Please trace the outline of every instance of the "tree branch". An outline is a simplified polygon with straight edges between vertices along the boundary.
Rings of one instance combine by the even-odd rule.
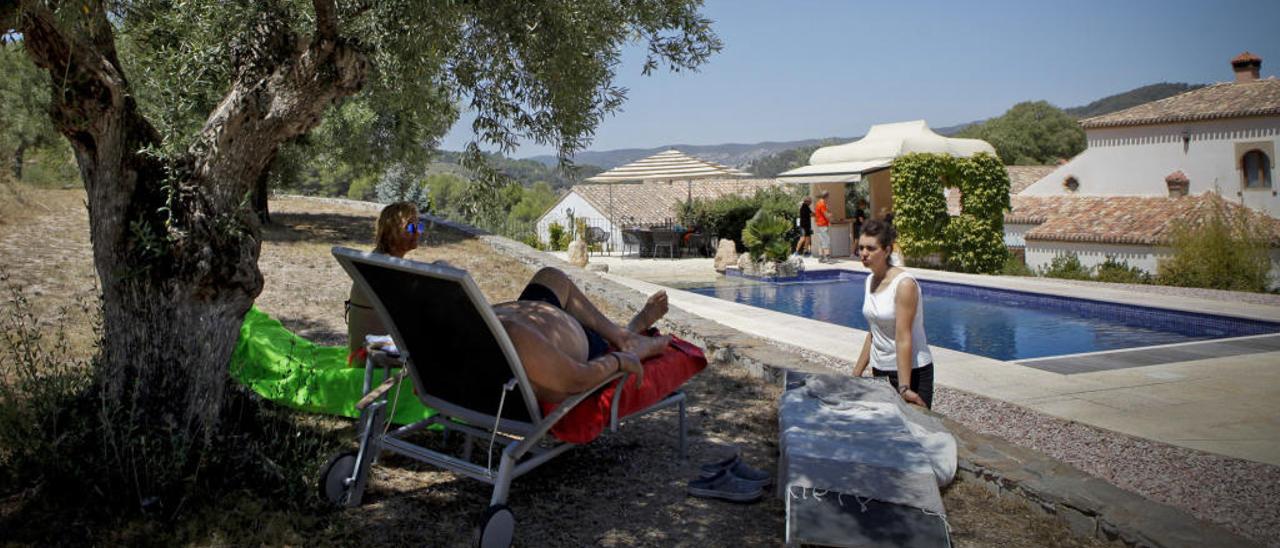
[[[338,35],[337,28],[337,21],[336,8],[333,0],[313,0],[313,4],[316,14],[316,32],[318,37],[323,40],[330,41],[335,41]]]
[[[333,38],[306,40],[290,37],[284,41],[295,45],[293,51],[264,77],[254,77],[246,74],[232,84],[232,88],[210,115],[190,151],[195,161],[194,178],[208,184],[213,183],[224,200],[239,201],[268,166],[278,147],[287,140],[305,133],[318,125],[325,110],[340,98],[355,94],[363,87],[370,64],[364,54],[338,38],[335,28]],[[333,3],[316,0],[320,32],[335,20],[323,23],[333,15]]]

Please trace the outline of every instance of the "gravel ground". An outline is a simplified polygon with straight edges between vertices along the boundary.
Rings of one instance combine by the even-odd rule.
[[[1273,534],[1280,524],[1280,467],[1165,444],[1047,415],[1009,403],[940,386],[935,391],[934,410],[982,434],[998,437],[1026,448],[1033,449],[1149,499],[1175,507],[1269,546],[1280,546],[1280,539]],[[853,363],[793,347],[785,347],[803,355],[810,361],[844,372],[851,371]]]

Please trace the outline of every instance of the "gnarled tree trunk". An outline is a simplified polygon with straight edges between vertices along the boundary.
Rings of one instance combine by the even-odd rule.
[[[301,38],[279,29],[273,39],[292,50],[272,52],[273,59],[249,61],[185,155],[164,160],[142,153],[143,148],[160,144],[161,137],[136,108],[115,51],[111,26],[100,6],[86,16],[85,26],[64,24],[40,2],[0,2],[0,21],[13,16],[34,61],[57,79],[52,115],[55,127],[71,142],[87,190],[94,263],[102,285],[104,338],[99,358],[99,384],[109,402],[118,403],[143,425],[180,429],[195,441],[212,433],[217,426],[228,376],[228,365],[243,317],[264,285],[258,266],[260,225],[249,200],[281,142],[314,128],[326,107],[362,87],[368,68],[365,56],[337,39],[332,2],[317,0],[317,33]]]

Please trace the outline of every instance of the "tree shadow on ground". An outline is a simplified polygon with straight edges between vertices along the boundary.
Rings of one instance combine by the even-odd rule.
[[[272,224],[263,226],[263,240],[273,242],[319,242],[352,241],[371,245],[373,240],[373,222],[369,217],[334,213],[272,213]]]
[[[736,504],[686,496],[686,481],[697,476],[697,465],[722,458],[731,445],[738,446],[746,460],[757,467],[772,471],[775,466],[776,421],[771,418],[770,396],[749,380],[707,371],[685,386],[694,398],[689,408],[689,460],[681,461],[676,455],[675,411],[667,410],[628,421],[618,433],[605,433],[601,438],[565,453],[514,481],[508,503],[517,520],[516,539],[518,545],[763,545],[779,543],[783,520],[783,501],[770,495],[755,504]],[[371,543],[458,545],[469,541],[475,521],[488,505],[492,486],[389,454],[376,467],[364,505],[343,515],[344,524],[335,524],[322,535],[334,542],[347,540]],[[437,433],[420,435],[415,441],[436,449],[460,450],[461,435],[445,440]],[[743,388],[743,398],[709,398],[704,391]],[[484,467],[488,440],[475,440],[473,461]],[[495,446],[494,467],[501,446]]]
[[[286,317],[276,318],[284,327],[298,336],[319,345],[328,346],[341,346],[347,344],[347,333],[335,331],[329,323],[304,318]]]
[[[264,225],[262,236],[264,241],[283,243],[300,242],[355,242],[372,248],[375,228],[375,219],[368,216],[351,215],[338,213],[305,213],[279,212],[272,214],[272,224]],[[474,238],[474,236],[428,220],[422,245],[430,247],[455,244]]]

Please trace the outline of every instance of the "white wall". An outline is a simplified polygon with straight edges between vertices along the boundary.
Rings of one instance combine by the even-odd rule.
[[[1153,274],[1156,272],[1156,265],[1158,258],[1167,256],[1172,252],[1167,248],[1158,248],[1150,246],[1106,244],[1095,243],[1047,241],[1033,240],[1026,245],[1026,265],[1035,270],[1048,267],[1056,256],[1066,253],[1075,253],[1084,267],[1091,268],[1105,262],[1108,255]]]
[[[545,244],[549,242],[550,236],[549,226],[553,223],[558,223],[567,229],[569,225],[568,212],[571,208],[576,219],[586,218],[588,225],[603,228],[611,233],[612,244],[613,250],[621,249],[621,235],[610,224],[605,213],[598,210],[577,193],[571,190],[557,204],[537,220],[536,227],[539,240]]]
[[[1004,242],[1007,247],[1022,247],[1026,244],[1024,238],[1025,233],[1038,225],[1030,224],[1004,223]]]
[[[1176,170],[1182,170],[1191,181],[1190,192],[1195,195],[1217,188],[1223,196],[1280,218],[1280,182],[1277,178],[1276,157],[1271,156],[1272,188],[1261,190],[1244,190],[1236,153],[1236,143],[1271,142],[1273,150],[1280,151],[1280,116],[1131,127],[1092,129],[1086,131],[1088,144],[1085,151],[1023,191],[1027,195],[1070,195],[1061,184],[1069,176],[1075,176],[1080,185],[1076,195],[1134,195],[1167,196],[1168,192],[1164,177]],[[1191,140],[1184,141],[1184,130]]]
[[[1172,248],[1151,246],[1047,241],[1031,240],[1025,249],[1027,266],[1036,271],[1049,266],[1054,257],[1066,253],[1075,253],[1083,266],[1087,268],[1093,268],[1105,261],[1108,255],[1131,265],[1140,268],[1150,274],[1156,274],[1158,261],[1172,255]],[[1270,253],[1271,265],[1269,289],[1280,287],[1280,249],[1273,248]]]

